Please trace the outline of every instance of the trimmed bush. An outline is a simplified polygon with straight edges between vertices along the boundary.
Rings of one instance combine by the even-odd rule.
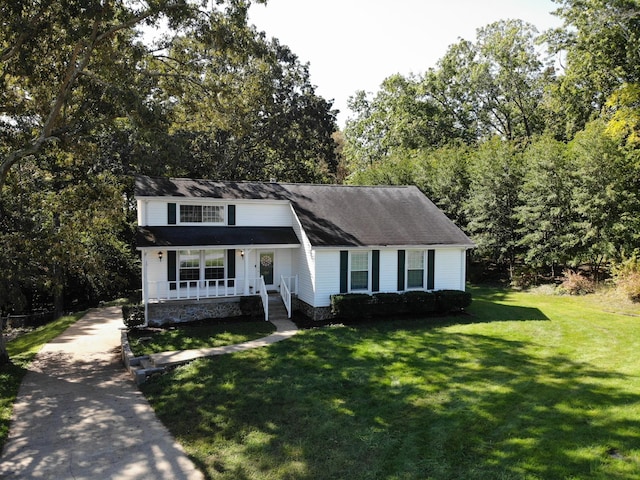
[[[446,313],[463,310],[471,304],[472,298],[470,293],[458,290],[440,290],[435,292],[436,308],[439,313]]]
[[[264,308],[262,302],[261,296],[244,296],[240,298],[239,306],[243,316],[244,315],[249,317],[253,320],[259,320],[264,319]]]
[[[403,294],[403,295],[407,308],[408,313],[415,314],[428,314],[436,312],[436,296],[433,292],[417,291],[409,291]]]
[[[331,296],[331,313],[337,317],[352,320],[369,317],[372,313],[372,308],[373,300],[371,296],[367,294],[340,294]]]
[[[145,320],[144,315],[144,306],[139,304],[126,304],[122,306],[123,322],[127,328],[133,328],[138,327],[144,325]]]
[[[373,295],[372,304],[372,312],[374,316],[391,315],[401,315],[407,313],[407,309],[404,297],[402,294],[394,293],[377,293]]]

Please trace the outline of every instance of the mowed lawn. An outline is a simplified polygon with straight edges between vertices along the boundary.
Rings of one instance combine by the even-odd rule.
[[[604,312],[603,307],[585,299],[475,288],[471,316],[446,320],[397,320],[352,326],[335,326],[302,331],[292,339],[264,348],[192,363],[145,385],[143,390],[164,422],[210,479],[627,479],[640,478],[640,317]]]

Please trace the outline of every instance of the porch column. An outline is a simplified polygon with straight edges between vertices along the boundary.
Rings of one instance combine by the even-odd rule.
[[[252,250],[246,249],[242,249],[244,252],[243,260],[244,274],[244,295],[249,295],[249,280],[248,276],[249,266],[249,255],[251,251]]]
[[[146,249],[142,253],[142,299],[144,306],[144,326],[146,327],[148,324],[148,299],[149,301],[148,292],[148,287],[147,283],[148,275],[147,271],[148,253]]]

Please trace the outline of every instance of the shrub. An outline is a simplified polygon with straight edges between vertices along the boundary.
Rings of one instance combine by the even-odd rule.
[[[583,275],[572,270],[565,270],[563,273],[563,280],[558,289],[560,293],[575,295],[583,295],[596,292],[595,282],[591,279]]]
[[[244,296],[240,298],[239,305],[242,315],[249,316],[253,320],[259,320],[264,319],[264,308],[262,302],[261,296]]]
[[[634,256],[616,265],[612,269],[612,273],[614,277],[616,288],[629,299],[635,302],[640,302],[640,263],[635,255]]]
[[[403,294],[406,304],[408,312],[412,314],[426,314],[436,312],[436,297],[434,293],[421,291],[410,291]]]
[[[373,316],[394,315],[400,315],[408,312],[407,310],[403,295],[396,293],[377,293],[373,295],[371,308]]]
[[[437,311],[441,313],[446,313],[463,310],[471,304],[472,300],[471,294],[468,292],[457,290],[440,290],[435,292],[435,302]]]
[[[138,327],[144,325],[145,321],[144,314],[144,306],[139,304],[126,304],[122,306],[123,322],[127,328],[133,328]]]
[[[371,316],[373,300],[371,296],[367,294],[340,294],[331,296],[331,310],[333,315],[340,318],[349,319],[354,319]]]

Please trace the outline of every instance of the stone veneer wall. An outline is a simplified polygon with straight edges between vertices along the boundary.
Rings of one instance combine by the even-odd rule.
[[[323,321],[334,318],[334,316],[331,312],[331,307],[313,307],[305,302],[294,296],[292,303],[294,304],[292,306],[294,311],[299,311],[309,318],[314,321]]]
[[[211,318],[218,318],[237,317],[242,316],[239,297],[232,298],[192,300],[182,301],[170,301],[159,303],[153,303],[148,305],[148,324],[151,326],[162,326],[170,324],[190,322]]]

